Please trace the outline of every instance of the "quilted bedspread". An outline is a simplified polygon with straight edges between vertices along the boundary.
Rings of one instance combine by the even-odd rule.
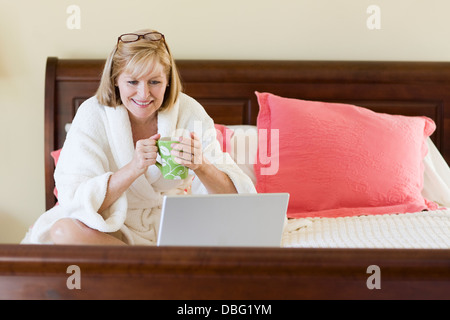
[[[290,219],[287,223],[282,239],[282,247],[354,248],[421,248],[450,249],[450,208],[445,210],[427,211],[412,213],[375,215],[333,218],[310,218]]]

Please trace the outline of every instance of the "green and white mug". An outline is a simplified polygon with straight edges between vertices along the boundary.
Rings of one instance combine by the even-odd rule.
[[[162,137],[157,141],[158,151],[161,158],[161,163],[157,162],[156,161],[156,165],[160,170],[164,178],[169,180],[186,179],[188,176],[188,168],[182,165],[175,162],[174,158],[171,154],[172,147],[170,146],[174,143],[180,143],[171,137]]]

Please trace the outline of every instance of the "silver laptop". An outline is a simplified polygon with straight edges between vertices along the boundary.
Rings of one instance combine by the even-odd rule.
[[[289,193],[261,193],[259,194],[230,194],[196,195],[165,196],[163,201],[162,212],[157,245],[162,246],[223,246],[264,247],[280,247],[289,198]]]

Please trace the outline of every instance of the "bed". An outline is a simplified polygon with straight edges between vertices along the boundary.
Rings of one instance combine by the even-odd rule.
[[[0,245],[0,298],[139,299],[422,299],[448,299],[450,290],[450,211],[441,204],[439,209],[401,214],[354,215],[350,217],[291,217],[286,226],[281,248],[168,248],[139,247],[121,248],[65,246],[24,246]],[[217,124],[232,132],[235,140],[239,132],[248,135],[259,128],[261,121],[258,117],[261,101],[255,91],[273,94],[270,99],[300,99],[304,101],[320,101],[332,107],[338,105],[356,105],[379,113],[412,116],[425,116],[435,122],[436,128],[426,142],[434,157],[427,153],[429,168],[440,169],[433,174],[445,176],[450,159],[450,63],[428,62],[300,61],[182,61],[178,62],[185,92],[199,101]],[[45,81],[45,181],[47,210],[55,205],[52,152],[63,146],[67,128],[81,103],[96,92],[104,60],[67,60],[50,57],[47,61]],[[82,290],[68,290],[66,282],[69,275],[66,271],[69,265],[78,265],[82,273]],[[381,270],[381,289],[371,289],[369,283],[373,265]],[[437,188],[432,177],[425,185],[431,193]],[[254,170],[254,166],[243,163],[243,170]],[[444,199],[440,187],[436,199]],[[447,184],[445,177],[438,184]]]

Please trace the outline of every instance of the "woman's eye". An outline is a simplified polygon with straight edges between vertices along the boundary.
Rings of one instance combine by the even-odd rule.
[[[158,85],[160,82],[161,81],[153,80],[149,82],[151,85]]]
[[[138,83],[138,81],[128,81],[128,84],[133,85],[137,85]]]

